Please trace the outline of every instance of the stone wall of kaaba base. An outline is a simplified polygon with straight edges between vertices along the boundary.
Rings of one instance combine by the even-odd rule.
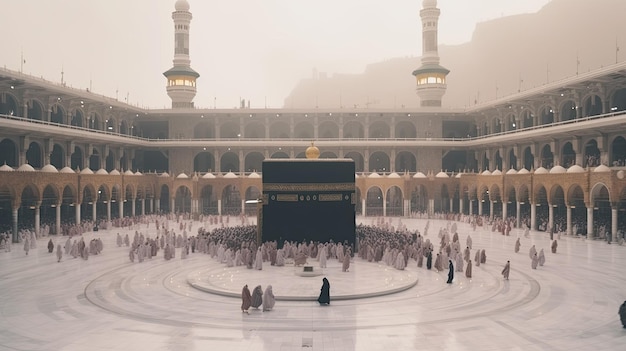
[[[298,242],[311,241],[327,242],[331,241],[355,243],[355,165],[352,159],[276,159],[264,161],[262,166],[263,188],[263,203],[259,215],[259,229],[262,242],[276,240],[281,246],[285,240]]]

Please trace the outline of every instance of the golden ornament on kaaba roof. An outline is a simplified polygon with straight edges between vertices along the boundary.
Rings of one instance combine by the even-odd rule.
[[[320,151],[319,150],[316,146],[315,147],[313,142],[311,142],[311,146],[307,148],[305,154],[307,159],[315,159],[319,158],[320,155]]]

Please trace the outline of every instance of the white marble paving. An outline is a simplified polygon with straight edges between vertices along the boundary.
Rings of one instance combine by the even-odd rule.
[[[469,233],[473,237],[474,249],[487,249],[487,263],[474,268],[472,280],[457,272],[453,285],[446,284],[447,272],[427,271],[412,260],[404,273],[355,259],[350,275],[341,275],[339,264],[331,263],[324,273],[331,281],[331,291],[349,297],[344,300],[333,300],[330,306],[321,307],[314,301],[278,301],[273,311],[241,314],[239,298],[208,293],[190,286],[195,274],[205,277],[207,272],[223,272],[231,277],[222,283],[206,279],[204,283],[218,285],[236,295],[244,281],[250,286],[272,284],[276,295],[289,296],[299,294],[315,296],[319,290],[321,276],[298,282],[291,267],[268,267],[262,271],[229,269],[196,252],[187,259],[163,260],[162,256],[140,263],[129,263],[127,249],[114,247],[117,229],[85,234],[86,239],[99,236],[104,242],[104,253],[86,260],[64,257],[60,264],[46,249],[47,238],[38,241],[36,249],[24,256],[21,245],[14,245],[12,252],[0,252],[0,350],[200,350],[213,349],[236,350],[618,350],[626,349],[626,329],[622,328],[617,313],[619,306],[626,298],[626,247],[569,237],[561,237],[557,254],[551,254],[546,233],[531,233],[530,238],[521,237],[522,249],[517,255],[513,251],[514,241],[521,233],[514,230],[509,238],[487,230],[472,231],[466,224],[458,224],[462,244]],[[361,294],[388,289],[404,275],[419,282],[402,291],[381,296],[354,298]],[[528,250],[532,244],[546,252],[546,266],[531,270]],[[500,272],[506,260],[511,260],[511,276],[509,281],[502,280]],[[431,220],[430,239],[436,241],[436,231],[447,222]],[[402,219],[408,227],[423,229],[426,220]]]

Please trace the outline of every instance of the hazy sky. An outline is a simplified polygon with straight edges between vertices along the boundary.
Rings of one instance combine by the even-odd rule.
[[[311,77],[314,68],[331,76],[335,73],[361,73],[367,64],[397,57],[419,56],[421,52],[420,11],[422,0],[189,0],[192,14],[190,47],[192,66],[200,74],[195,101],[197,107],[231,108],[238,105],[239,98],[251,100],[251,107],[281,107],[285,98],[300,79]],[[2,0],[2,21],[4,32],[0,54],[0,65],[20,71],[20,56],[24,56],[23,72],[60,83],[62,74],[66,84],[79,88],[91,87],[94,92],[146,107],[155,108],[169,107],[172,103],[165,91],[166,80],[161,74],[172,66],[174,38],[171,15],[176,0]],[[477,22],[515,14],[536,12],[551,0],[438,0],[438,6],[441,10],[439,44],[454,45],[469,41]],[[408,71],[406,79],[413,79]]]

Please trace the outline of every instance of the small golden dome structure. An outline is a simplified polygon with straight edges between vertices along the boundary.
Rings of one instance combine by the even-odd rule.
[[[315,147],[313,142],[311,142],[311,146],[307,148],[305,154],[307,159],[315,159],[319,158],[320,155],[320,151],[319,150],[316,146]]]

